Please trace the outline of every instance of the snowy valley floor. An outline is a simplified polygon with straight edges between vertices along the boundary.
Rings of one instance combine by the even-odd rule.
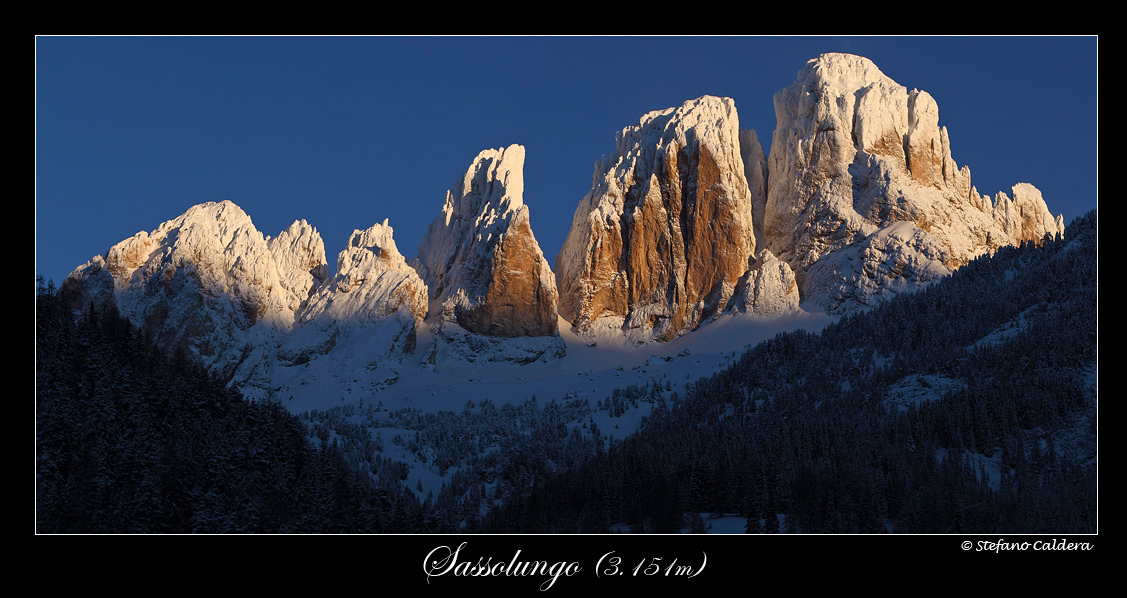
[[[725,315],[684,336],[669,342],[631,346],[620,338],[606,337],[586,341],[572,333],[566,321],[560,320],[561,336],[567,347],[566,357],[550,361],[539,361],[524,365],[485,361],[474,363],[441,363],[436,367],[424,365],[425,349],[432,341],[429,331],[421,333],[418,340],[419,349],[398,368],[399,378],[392,385],[368,376],[363,371],[351,372],[351,382],[331,370],[306,372],[302,378],[315,382],[291,387],[292,397],[281,402],[293,413],[329,409],[346,404],[364,405],[375,402],[390,410],[408,407],[425,411],[461,410],[467,401],[489,400],[498,405],[521,403],[534,396],[541,402],[579,398],[602,400],[615,388],[648,382],[653,379],[668,380],[675,390],[686,381],[713,374],[752,346],[783,332],[799,329],[815,332],[833,320],[828,315],[803,313],[788,317],[763,317],[740,314]]]
[[[691,333],[667,343],[652,343],[634,346],[610,335],[592,340],[581,339],[571,332],[567,322],[560,319],[561,337],[567,348],[564,358],[521,365],[488,361],[439,363],[436,368],[424,363],[429,334],[419,335],[418,350],[398,368],[399,378],[391,385],[384,383],[385,372],[351,372],[345,379],[340,371],[317,371],[317,360],[312,361],[302,377],[313,382],[288,386],[294,398],[281,401],[287,408],[311,423],[315,442],[338,442],[364,454],[370,438],[378,455],[370,456],[407,465],[404,482],[422,500],[429,495],[436,496],[460,466],[470,456],[454,448],[445,461],[439,454],[444,448],[427,432],[439,427],[458,427],[468,435],[481,434],[480,417],[483,401],[497,407],[524,405],[534,398],[537,410],[550,403],[570,406],[561,415],[569,429],[578,429],[587,436],[596,427],[602,436],[621,439],[635,431],[653,406],[645,401],[623,402],[619,409],[598,407],[617,389],[655,387],[667,401],[683,393],[686,383],[718,372],[753,345],[787,331],[801,329],[816,332],[833,320],[827,315],[802,312],[786,317],[764,317],[727,313]],[[484,438],[459,440],[463,446],[472,444],[471,453],[485,453],[500,449],[503,433]],[[363,438],[345,438],[350,434],[361,434]]]

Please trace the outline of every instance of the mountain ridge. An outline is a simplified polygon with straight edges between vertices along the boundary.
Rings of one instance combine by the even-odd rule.
[[[636,345],[670,341],[730,312],[773,317],[807,311],[839,315],[865,309],[886,297],[923,287],[982,253],[1064,232],[1061,216],[1053,218],[1037,188],[1022,182],[991,200],[971,186],[969,168],[955,166],[946,129],[938,126],[938,109],[928,93],[899,86],[864,57],[829,53],[807,63],[794,82],[774,95],[778,125],[766,155],[754,131],[741,130],[733,99],[704,96],[675,107],[650,112],[616,134],[616,156],[597,164],[591,190],[577,207],[570,231],[552,270],[535,240],[523,196],[524,147],[517,145],[481,151],[447,195],[441,214],[431,223],[413,260],[397,252],[388,221],[354,233],[331,274],[318,231],[302,219],[273,238],[263,236],[240,208],[230,201],[200,204],[149,233],[141,232],[76,269],[63,286],[75,307],[112,300],[135,322],[265,395],[277,394],[279,372],[333,352],[345,328],[384,328],[377,335],[394,347],[368,346],[367,367],[385,371],[384,380],[398,381],[403,359],[417,351],[420,336],[427,336],[428,367],[478,359],[521,364],[558,359],[568,350],[559,333],[563,325],[591,344],[611,334]]]

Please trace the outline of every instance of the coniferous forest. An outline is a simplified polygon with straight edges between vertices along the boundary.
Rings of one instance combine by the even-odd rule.
[[[309,440],[304,423],[275,403],[245,401],[239,393],[180,354],[170,356],[150,343],[113,310],[88,310],[76,319],[51,287],[41,287],[37,297],[36,388],[37,474],[36,528],[39,533],[268,533],[397,532],[425,528],[423,506],[395,480],[385,479],[351,467],[333,442],[317,449]]]
[[[395,413],[397,425],[417,432],[403,443],[452,471],[440,495],[423,500],[406,485],[405,465],[382,457],[367,431],[337,414],[293,415],[275,403],[254,403],[180,354],[166,354],[111,308],[73,312],[54,286],[38,282],[36,300],[36,528],[38,533],[288,533],[421,532],[582,533],[704,531],[708,513],[745,515],[748,533],[1095,533],[1097,529],[1096,373],[1097,351],[1097,225],[1094,211],[1070,224],[1064,237],[1005,249],[973,261],[938,283],[838,321],[816,334],[799,331],[756,345],[721,373],[686,384],[683,395],[653,387],[621,389],[597,404],[532,400],[521,406],[468,405],[464,413]],[[651,409],[639,432],[618,441],[580,424],[594,409],[625,410],[644,402]]]
[[[659,405],[641,431],[578,468],[547,479],[529,492],[527,500],[513,501],[490,515],[486,529],[494,531],[605,531],[612,522],[626,521],[635,531],[672,532],[697,523],[691,513],[741,513],[748,517],[748,532],[883,533],[1031,533],[1096,532],[1096,371],[1097,335],[1096,216],[1094,211],[1070,225],[1064,239],[1006,249],[968,264],[943,282],[833,324],[818,334],[789,333],[752,348],[727,371],[696,382],[676,405]],[[921,394],[925,399],[900,405],[886,399],[908,380],[946,390]]]

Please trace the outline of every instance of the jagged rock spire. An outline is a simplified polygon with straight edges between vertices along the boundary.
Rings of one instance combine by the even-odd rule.
[[[555,336],[558,332],[555,278],[531,230],[528,207],[523,202],[523,169],[526,149],[518,144],[506,148],[484,150],[475,157],[467,171],[447,193],[441,215],[431,222],[420,244],[417,267],[429,287],[433,313],[445,314],[466,330],[495,337]]]

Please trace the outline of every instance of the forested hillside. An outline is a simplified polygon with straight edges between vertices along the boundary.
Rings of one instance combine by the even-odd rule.
[[[500,532],[602,532],[624,523],[631,531],[670,532],[707,526],[700,514],[733,513],[748,516],[748,532],[862,533],[973,532],[1096,532],[1096,378],[1097,338],[1096,213],[1074,221],[1062,239],[1001,249],[993,256],[980,258],[924,291],[899,297],[869,312],[840,320],[817,334],[787,333],[751,349],[731,369],[693,384],[676,404],[659,403],[638,434],[616,443],[584,465],[537,483],[522,501],[511,500],[485,520],[485,529]]]
[[[576,399],[562,387],[557,399],[502,405],[468,401],[462,412],[382,409],[377,400],[294,416],[276,403],[247,401],[232,387],[181,355],[165,355],[110,308],[74,315],[52,286],[39,284],[36,300],[36,528],[39,533],[260,532],[647,532],[706,531],[711,514],[745,515],[751,533],[1096,532],[1097,223],[1094,211],[1070,225],[1064,238],[1009,248],[972,262],[937,284],[832,324],[819,333],[788,332],[750,349],[728,369],[709,378],[686,382],[681,394],[665,379],[619,389],[598,402]],[[635,421],[638,413],[648,414],[636,435],[608,434],[594,423]],[[440,493],[424,492],[418,472],[441,479]]]
[[[426,529],[423,508],[392,474],[391,467],[373,474],[349,465],[333,442],[315,449],[302,422],[275,403],[245,401],[240,393],[181,355],[169,356],[151,344],[113,310],[89,310],[77,319],[60,301],[54,288],[40,285],[36,301],[36,426],[37,450],[36,529],[40,533],[108,533],[359,532],[394,532]]]

